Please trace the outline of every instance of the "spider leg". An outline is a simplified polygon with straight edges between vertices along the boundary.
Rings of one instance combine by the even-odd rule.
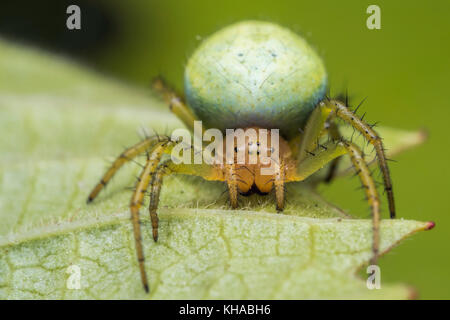
[[[390,177],[389,169],[387,162],[381,137],[372,129],[373,128],[361,119],[343,103],[335,100],[326,100],[320,104],[343,120],[348,123],[362,134],[370,144],[374,146],[377,156],[378,163],[383,175],[384,184],[389,204],[390,217],[395,219],[395,206],[392,183]]]
[[[148,187],[150,186],[150,195],[149,212],[152,225],[152,234],[155,242],[158,240],[158,221],[157,210],[164,176],[175,173],[200,176],[206,180],[214,180],[223,181],[223,171],[218,167],[206,164],[176,164],[170,159],[161,161],[162,155],[171,150],[176,142],[170,141],[166,141],[158,144],[149,155],[147,162],[139,178],[130,204],[137,254],[142,282],[145,290],[148,292],[148,282],[145,268],[139,216],[139,210],[142,205],[144,196]]]
[[[199,176],[206,180],[213,181],[224,181],[222,170],[218,167],[210,165],[204,163],[200,164],[184,164],[182,163],[178,164],[174,163],[171,159],[167,159],[159,164],[152,176],[150,194],[149,212],[152,225],[153,238],[155,242],[158,240],[158,220],[157,211],[160,197],[160,193],[163,183],[163,178],[168,175],[173,174],[179,174]]]
[[[289,174],[288,173],[289,181],[302,181],[315,172],[325,166],[328,162],[332,161],[338,157],[345,154],[349,155],[364,188],[368,202],[372,211],[373,223],[373,256],[371,262],[372,264],[376,264],[377,258],[379,253],[380,233],[379,229],[380,223],[380,202],[375,183],[367,164],[363,157],[362,153],[356,145],[350,142],[344,141],[338,142],[330,142],[324,145],[322,149],[318,149],[315,153],[308,154],[298,165],[295,173]]]
[[[161,94],[164,100],[169,106],[170,110],[192,131],[194,130],[194,121],[198,120],[197,118],[190,108],[185,104],[183,97],[168,85],[162,77],[158,77],[153,80],[152,86],[154,90]]]
[[[325,124],[332,111],[326,108],[320,103],[313,111],[309,117],[302,135],[301,136],[300,144],[295,158],[299,163],[315,150],[317,148],[319,139],[321,136],[325,128]]]
[[[312,151],[295,166],[289,167],[290,171],[286,175],[286,182],[297,181],[302,181],[322,168],[331,161],[347,153],[345,146],[343,142],[337,142],[330,141],[322,146],[322,147]]]
[[[132,160],[137,156],[145,151],[162,139],[161,137],[155,136],[145,139],[133,146],[127,149],[123,152],[116,159],[110,167],[103,176],[100,181],[93,189],[89,195],[86,203],[92,202],[103,189],[111,179],[124,164]]]
[[[310,116],[305,127],[300,136],[291,142],[291,148],[296,155],[296,159],[300,162],[308,155],[312,155],[314,150],[318,147],[319,140],[324,134],[328,133],[332,140],[337,141],[341,138],[337,125],[333,120],[332,110],[323,106],[323,104],[319,104],[314,110]],[[325,179],[325,182],[330,182],[334,176],[341,157],[336,157],[331,163],[328,174]]]
[[[355,169],[360,179],[366,194],[366,197],[371,209],[373,222],[372,225],[373,239],[372,246],[373,256],[371,260],[371,264],[376,264],[379,252],[380,234],[380,202],[376,186],[366,161],[364,160],[362,152],[359,147],[352,143],[345,142],[346,148]]]
[[[284,160],[280,160],[281,163],[279,165],[275,164],[275,172],[274,183],[276,202],[276,209],[279,213],[280,212],[284,210],[285,202],[285,165],[283,161]]]
[[[338,168],[338,165],[340,161],[341,157],[336,157],[331,163],[326,176],[324,180],[326,183],[330,183],[334,178]],[[341,135],[339,131],[339,129],[337,125],[334,121],[330,121],[329,123],[328,132],[329,135],[332,140],[337,141],[341,139]]]
[[[229,194],[230,199],[230,203],[233,209],[236,209],[238,206],[238,177],[237,179],[235,164],[227,164],[226,163],[224,172],[225,174],[225,179],[227,183]]]
[[[163,154],[167,148],[174,144],[172,141],[165,141],[157,144],[148,156],[146,164],[140,175],[130,202],[131,220],[132,220],[135,243],[139,266],[140,270],[141,278],[145,291],[148,292],[149,290],[147,277],[145,269],[144,260],[145,260],[143,252],[141,232],[140,225],[139,210],[142,205],[145,194],[157,166]]]

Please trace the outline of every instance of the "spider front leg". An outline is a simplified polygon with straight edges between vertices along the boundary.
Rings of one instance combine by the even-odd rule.
[[[130,201],[131,220],[132,220],[135,243],[142,283],[146,292],[150,291],[149,290],[147,276],[146,274],[144,260],[145,260],[143,252],[141,232],[140,225],[139,210],[143,203],[144,196],[150,183],[162,156],[166,152],[173,146],[174,142],[167,140],[168,141],[161,142],[156,145],[150,153],[147,153],[147,161],[138,179],[135,190]]]
[[[155,136],[157,137],[150,137],[125,150],[113,163],[103,176],[100,181],[93,189],[89,195],[86,203],[92,202],[103,189],[112,178],[124,164],[132,160],[140,154],[141,154],[151,147],[153,145],[159,142],[162,138]]]
[[[377,155],[377,159],[383,176],[384,184],[389,204],[390,217],[394,219],[396,214],[392,183],[390,178],[390,174],[381,137],[372,129],[373,128],[361,119],[343,103],[335,100],[327,100],[319,104],[324,107],[335,115],[349,124],[362,134],[370,144],[374,146]]]
[[[372,227],[373,229],[373,257],[371,260],[371,264],[376,264],[379,253],[380,233],[380,202],[379,197],[374,180],[369,169],[366,161],[364,160],[362,151],[355,144],[344,142],[347,152],[349,155],[362,184],[362,186],[365,191],[367,200],[371,208],[373,221]]]
[[[137,255],[140,269],[142,283],[147,293],[149,289],[147,277],[145,270],[145,266],[140,226],[139,214],[139,210],[142,205],[143,199],[147,189],[150,184],[150,196],[149,211],[152,227],[152,233],[155,243],[158,239],[158,227],[159,221],[157,213],[162,185],[164,177],[170,174],[182,174],[199,176],[207,180],[224,181],[223,172],[217,167],[206,164],[176,164],[170,159],[161,162],[161,157],[163,153],[168,153],[172,148],[175,142],[168,142],[165,144],[161,144],[152,151],[142,172],[138,180],[130,205],[132,215],[133,227],[135,238]]]
[[[153,175],[150,190],[150,195],[149,212],[152,224],[153,239],[156,242],[158,238],[158,220],[157,211],[159,203],[161,189],[163,184],[163,180],[165,176],[173,174],[179,174],[199,176],[206,180],[215,181],[223,181],[223,174],[221,170],[214,166],[206,164],[182,164],[184,163],[177,164],[172,161],[172,159],[168,159],[158,165]]]

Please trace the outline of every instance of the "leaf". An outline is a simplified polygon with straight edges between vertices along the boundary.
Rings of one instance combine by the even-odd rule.
[[[144,293],[140,281],[128,208],[130,191],[125,188],[133,185],[140,166],[132,164],[123,169],[94,204],[87,206],[84,202],[90,189],[99,179],[106,165],[103,157],[117,155],[127,146],[137,142],[136,130],[141,126],[150,126],[158,132],[180,127],[180,123],[161,102],[149,96],[147,89],[132,88],[95,74],[63,59],[27,48],[0,42],[0,216],[0,298],[19,299],[108,299],[112,298],[143,299],[149,298],[194,299],[211,298],[228,299],[369,298],[409,298],[414,294],[408,286],[383,284],[381,290],[368,290],[364,281],[356,276],[356,272],[371,257],[371,220],[354,219],[322,199],[308,183],[291,184],[288,188],[288,204],[284,214],[276,214],[272,197],[253,196],[242,199],[242,210],[229,210],[224,185],[191,177],[171,176],[165,181],[160,206],[160,237],[157,244],[151,240],[147,210],[141,210],[143,238],[151,289],[150,296]],[[410,234],[433,227],[432,223],[401,220],[382,220],[381,247],[384,253]],[[419,143],[422,136],[418,133],[380,128],[390,150],[394,152]]]

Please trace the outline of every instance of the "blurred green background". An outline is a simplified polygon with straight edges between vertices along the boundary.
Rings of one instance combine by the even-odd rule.
[[[247,1],[142,0],[52,1],[46,0],[35,3],[21,1],[3,2],[0,6],[0,35],[40,46],[72,57],[98,70],[138,86],[148,86],[153,75],[163,74],[181,91],[184,64],[192,51],[202,39],[225,25],[245,19],[256,19],[272,21],[295,30],[306,38],[324,59],[329,75],[331,94],[348,91],[351,101],[356,104],[365,97],[369,97],[359,111],[367,112],[366,119],[379,122],[383,125],[413,130],[426,127],[430,139],[423,145],[398,157],[391,167],[399,218],[436,221],[436,227],[433,231],[416,235],[412,241],[405,242],[381,260],[382,281],[409,283],[417,289],[420,299],[450,299],[450,254],[448,248],[450,237],[450,206],[448,200],[450,174],[449,163],[448,123],[450,108],[447,96],[450,71],[450,1],[341,1],[269,0]],[[339,180],[330,186],[319,187],[326,198],[352,213],[366,218],[369,214],[356,178]],[[65,27],[65,8],[72,3],[78,4],[82,11],[82,31],[68,31]],[[371,3],[381,7],[381,30],[370,30],[366,28],[367,8]],[[388,216],[385,204],[383,215]]]

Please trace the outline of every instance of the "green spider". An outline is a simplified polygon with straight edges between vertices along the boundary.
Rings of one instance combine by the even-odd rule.
[[[149,208],[154,241],[158,239],[158,221],[157,212],[160,193],[164,176],[171,174],[182,174],[199,176],[205,179],[227,182],[231,207],[238,208],[238,196],[257,192],[265,195],[274,189],[277,210],[282,211],[285,204],[285,183],[303,180],[331,162],[327,180],[331,180],[340,156],[348,154],[363,185],[373,218],[373,251],[372,264],[376,263],[379,252],[380,201],[375,184],[362,153],[358,146],[341,136],[335,119],[341,119],[363,135],[368,142],[374,146],[388,199],[391,219],[395,217],[395,208],[392,184],[381,138],[374,130],[343,103],[326,97],[327,77],[323,63],[306,41],[291,31],[271,23],[254,21],[246,21],[229,26],[217,32],[204,41],[187,62],[184,80],[186,101],[160,79],[155,81],[154,86],[163,96],[173,113],[179,117],[189,129],[194,130],[194,121],[201,120],[205,127],[221,130],[242,128],[244,133],[257,129],[280,129],[278,143],[263,150],[260,133],[236,143],[234,151],[244,150],[245,162],[233,162],[192,164],[178,163],[166,155],[172,152],[179,141],[168,137],[155,136],[149,137],[123,152],[115,161],[89,195],[88,202],[92,202],[121,166],[141,154],[147,153],[147,161],[137,182],[130,205],[136,247],[142,281],[145,291],[149,290],[143,255],[139,213],[145,193],[150,189],[150,201]],[[259,160],[251,163],[248,155],[255,151],[259,153],[268,150],[275,170],[269,175],[260,173],[262,168],[267,167],[267,163]],[[329,136],[328,143],[318,143],[323,136]],[[279,154],[276,159],[271,156],[275,153]]]

